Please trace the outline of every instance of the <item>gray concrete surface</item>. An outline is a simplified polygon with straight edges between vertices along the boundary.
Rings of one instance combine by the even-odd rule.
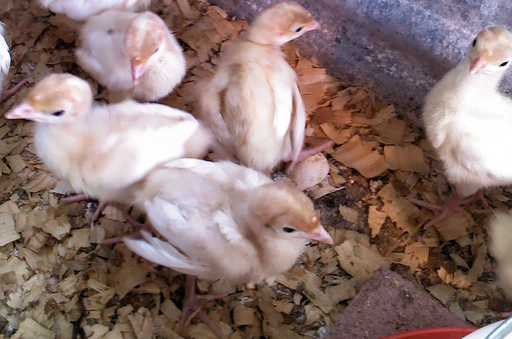
[[[512,5],[511,1],[488,0],[296,0],[313,14],[323,27],[320,31],[309,32],[296,41],[303,55],[310,57],[315,56],[321,65],[348,85],[360,86],[372,90],[381,99],[396,104],[402,113],[411,117],[419,117],[423,98],[431,86],[464,57],[467,46],[481,29],[490,26],[502,26],[510,28],[512,24]],[[210,0],[237,17],[251,20],[259,10],[276,1],[268,0]],[[506,75],[502,89],[506,92],[510,92],[511,86],[510,76]]]

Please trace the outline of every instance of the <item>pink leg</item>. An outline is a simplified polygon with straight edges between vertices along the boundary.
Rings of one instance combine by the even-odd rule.
[[[294,161],[292,161],[288,167],[287,172],[290,173],[293,169],[296,164],[297,163],[303,161],[308,158],[308,157],[316,154],[321,152],[328,147],[334,145],[333,141],[328,141],[316,147],[315,147],[307,149],[302,149],[299,154],[297,159]]]
[[[125,217],[128,223],[132,225],[136,228],[139,229],[135,232],[128,235],[136,239],[140,239],[142,236],[140,231],[145,230],[149,232],[152,232],[152,225],[147,222],[143,224],[137,221],[127,214],[125,214]],[[122,240],[124,236],[120,237],[116,237],[108,239],[105,239],[102,243],[102,244],[107,245],[115,244],[123,242],[123,240]]]
[[[78,194],[76,195],[60,199],[62,200],[62,201],[71,203],[72,202],[78,202],[90,199],[86,194]]]
[[[11,96],[15,94],[26,84],[28,80],[25,78],[16,85],[10,89],[3,92],[0,96],[0,101],[2,101]]]
[[[77,194],[77,195],[61,199],[62,201],[70,203],[73,202],[78,202],[91,199],[89,196],[85,194]],[[107,205],[107,202],[100,202],[97,208],[92,217],[91,221],[94,225],[95,220],[96,222],[100,216],[101,212],[104,210]]]
[[[123,238],[124,236],[120,237],[115,237],[103,240],[101,243],[101,244],[105,245],[109,245],[121,243],[123,242]],[[129,237],[131,237],[135,239],[141,239],[142,237],[142,235],[140,231],[136,231],[136,232],[130,234]]]
[[[177,333],[180,334],[189,318],[208,301],[211,301],[216,299],[223,298],[226,294],[197,295],[195,291],[196,285],[196,277],[191,275],[186,275],[185,297],[184,298],[182,310],[182,315],[178,324]],[[205,311],[199,310],[195,316],[205,323],[218,338],[222,339],[226,338],[218,326],[210,319]]]
[[[99,217],[101,213],[105,208],[107,205],[107,203],[105,202],[100,202],[95,212],[92,217],[91,222],[92,223],[94,223]]]
[[[462,210],[461,206],[465,205],[477,200],[481,200],[487,208],[488,206],[487,201],[486,201],[482,190],[477,191],[476,193],[470,196],[466,197],[462,197],[453,189],[454,194],[449,199],[444,196],[440,189],[438,189],[438,196],[442,203],[437,205],[421,200],[414,198],[406,197],[409,201],[417,205],[428,209],[434,212],[435,217],[426,224],[425,224],[424,228],[428,228],[444,220],[450,216],[454,211],[460,211]]]

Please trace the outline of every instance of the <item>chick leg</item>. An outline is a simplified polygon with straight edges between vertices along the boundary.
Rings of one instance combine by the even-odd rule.
[[[449,199],[444,196],[440,188],[438,188],[438,196],[442,203],[440,204],[434,204],[421,200],[415,198],[407,197],[409,201],[417,205],[428,209],[434,212],[435,217],[426,224],[425,224],[424,228],[428,228],[444,220],[450,216],[454,211],[460,211],[462,210],[461,206],[465,205],[477,200],[481,200],[487,208],[488,206],[483,195],[483,190],[480,190],[471,196],[465,197],[460,196],[455,189],[453,196]]]
[[[9,97],[10,96],[14,95],[16,93],[26,84],[28,80],[25,78],[13,87],[8,90],[4,91],[0,96],[0,102]]]
[[[290,173],[298,162],[304,161],[306,159],[311,156],[321,152],[328,147],[332,145],[333,145],[333,141],[328,141],[326,142],[321,144],[321,145],[311,148],[306,149],[304,148],[301,150],[296,160],[291,162],[287,169],[287,172]],[[293,159],[283,159],[284,162],[290,161]]]
[[[318,146],[311,148],[306,149],[302,149],[299,154],[297,161],[303,161],[310,156],[314,155],[321,152],[328,147],[334,144],[333,141],[326,141]]]
[[[208,301],[210,301],[224,297],[226,294],[197,295],[195,291],[196,285],[196,277],[191,275],[186,275],[185,297],[184,298],[182,310],[182,315],[178,324],[177,333],[180,334],[187,322],[193,317],[197,317],[207,325],[218,338],[225,339],[225,336],[217,325],[210,319],[205,311],[200,308]]]
[[[78,202],[82,201],[87,200],[90,198],[85,194],[79,194],[72,196],[63,198],[61,199],[62,201],[71,203],[72,202]]]
[[[89,200],[90,198],[88,195],[84,194],[77,194],[77,195],[61,199],[62,201],[71,203],[72,202],[78,202],[86,200]],[[99,217],[101,213],[105,208],[107,206],[107,202],[100,202],[92,217],[91,222],[92,223],[93,223],[98,220]]]
[[[132,233],[127,236],[137,239],[142,238],[142,235],[141,230],[145,230],[151,233],[152,231],[152,226],[147,221],[143,224],[137,221],[127,214],[125,214],[126,221],[137,229],[138,230],[133,233]],[[119,237],[115,237],[107,239],[106,239],[101,243],[104,245],[108,245],[115,244],[123,242],[123,237],[125,236],[121,236]]]

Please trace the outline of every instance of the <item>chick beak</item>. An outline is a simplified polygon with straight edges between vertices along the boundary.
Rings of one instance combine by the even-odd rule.
[[[312,240],[316,240],[331,245],[333,244],[333,241],[331,237],[324,227],[320,226],[316,227],[313,231],[309,232],[310,238]]]
[[[140,81],[140,79],[146,70],[147,66],[145,62],[136,61],[132,61],[131,63],[132,71],[132,75],[133,83],[136,84]]]
[[[471,61],[469,72],[471,74],[477,74],[484,70],[487,65],[487,62],[483,60],[479,57],[478,57]]]
[[[309,31],[319,29],[321,28],[320,24],[316,21],[312,22],[314,23],[305,31]]]
[[[31,120],[33,116],[34,110],[32,106],[26,103],[21,103],[21,104],[13,108],[8,112],[5,114],[5,118],[8,119],[24,119]]]

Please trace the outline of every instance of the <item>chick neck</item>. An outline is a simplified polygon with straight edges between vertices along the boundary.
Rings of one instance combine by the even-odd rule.
[[[470,62],[469,58],[467,58],[462,62],[455,68],[457,75],[458,84],[463,87],[465,91],[471,92],[475,92],[480,97],[479,93],[481,93],[482,89],[497,91],[500,82],[505,72],[498,72],[491,74],[480,73],[476,74],[470,74],[469,71],[470,66]]]
[[[268,46],[277,50],[281,50],[281,44],[272,41],[267,37],[268,33],[268,32],[262,30],[257,28],[249,27],[245,34],[241,36],[241,39],[260,45],[264,46]]]

